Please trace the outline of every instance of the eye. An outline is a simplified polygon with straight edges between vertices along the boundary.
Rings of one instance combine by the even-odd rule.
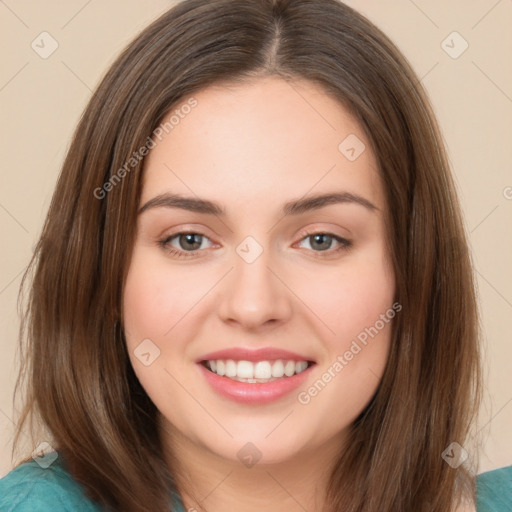
[[[169,254],[174,257],[181,258],[192,258],[200,256],[201,250],[206,249],[209,245],[202,243],[210,239],[205,235],[194,232],[178,232],[158,241],[158,244]],[[352,242],[346,239],[331,233],[323,232],[306,232],[301,234],[302,237],[299,245],[305,241],[309,242],[310,250],[317,254],[321,257],[330,255],[352,248]],[[333,243],[339,244],[337,248],[332,249]]]
[[[202,244],[205,240],[209,240],[205,235],[193,232],[180,232],[169,236],[158,242],[160,246],[164,248],[169,254],[181,258],[188,258],[198,256],[198,252],[206,247]],[[177,248],[171,244],[175,238],[179,248]]]
[[[331,233],[323,232],[315,232],[317,233],[306,232],[303,236],[301,243],[304,241],[309,241],[310,249],[316,252],[328,252],[329,254],[336,253],[340,251],[347,250],[352,247],[352,242],[346,239]],[[333,250],[331,250],[333,242],[334,242],[340,245]]]

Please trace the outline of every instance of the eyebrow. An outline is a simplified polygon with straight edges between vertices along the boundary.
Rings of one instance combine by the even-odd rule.
[[[340,204],[347,203],[360,205],[372,212],[380,209],[367,199],[359,195],[343,191],[316,195],[290,201],[284,204],[282,208],[282,216],[298,215],[334,204]],[[198,213],[220,216],[225,218],[226,214],[225,209],[215,202],[201,198],[187,197],[175,194],[163,193],[147,201],[138,211],[139,215],[145,211],[152,209],[161,207],[172,208],[177,208]]]

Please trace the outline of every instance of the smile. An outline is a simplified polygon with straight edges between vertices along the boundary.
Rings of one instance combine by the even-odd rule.
[[[271,382],[284,377],[292,377],[305,371],[312,363],[305,361],[283,360],[279,359],[274,361],[264,360],[255,362],[244,360],[237,361],[230,359],[218,359],[214,360],[203,361],[203,365],[209,370],[217,375],[226,377],[235,381],[251,383],[262,383]]]

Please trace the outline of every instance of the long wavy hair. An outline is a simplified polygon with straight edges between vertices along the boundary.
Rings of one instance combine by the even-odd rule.
[[[159,413],[136,378],[129,361],[123,331],[122,293],[134,240],[144,164],[140,149],[172,108],[214,83],[249,83],[261,76],[275,76],[287,80],[305,79],[320,85],[355,116],[371,143],[384,184],[389,212],[387,236],[396,279],[396,296],[403,308],[394,320],[391,347],[385,371],[375,395],[351,427],[350,438],[331,475],[325,511],[452,512],[464,495],[471,496],[475,487],[474,472],[466,463],[454,470],[440,455],[454,441],[465,447],[480,401],[480,331],[474,277],[461,210],[441,135],[429,99],[412,68],[391,40],[361,14],[335,0],[185,0],[169,10],[140,33],[114,62],[95,91],[78,124],[61,171],[41,235],[21,285],[20,302],[30,281],[28,296],[21,313],[21,368],[16,389],[23,397],[16,441],[25,427],[44,426],[75,479],[83,485],[88,495],[109,510],[148,512],[169,509],[169,492],[177,489],[176,467],[164,461],[157,426]]]

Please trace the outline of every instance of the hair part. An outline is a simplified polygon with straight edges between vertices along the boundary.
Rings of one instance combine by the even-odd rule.
[[[145,512],[168,508],[170,490],[177,491],[177,463],[170,467],[164,460],[157,429],[158,411],[138,381],[129,362],[123,331],[122,296],[135,237],[136,217],[141,193],[144,159],[137,161],[101,200],[93,195],[143,146],[171,108],[212,84],[244,84],[265,76],[277,76],[289,81],[307,80],[320,85],[355,116],[370,141],[378,163],[389,209],[386,221],[388,246],[396,278],[396,297],[403,309],[393,322],[392,341],[386,369],[375,396],[354,423],[345,452],[340,453],[328,487],[326,509],[340,512],[428,510],[432,512],[453,511],[464,494],[474,493],[474,474],[463,465],[454,471],[440,456],[451,442],[465,443],[480,402],[479,327],[474,277],[460,207],[441,136],[430,102],[414,71],[391,40],[361,14],[335,0],[188,0],[176,5],[141,32],[112,65],[94,93],[81,118],[61,170],[39,241],[21,284],[20,298],[27,279],[32,275],[30,291],[20,329],[22,364],[16,390],[25,392],[25,401],[18,425],[17,442],[25,425],[39,422],[46,426],[74,478],[83,485],[90,497],[108,509]]]

